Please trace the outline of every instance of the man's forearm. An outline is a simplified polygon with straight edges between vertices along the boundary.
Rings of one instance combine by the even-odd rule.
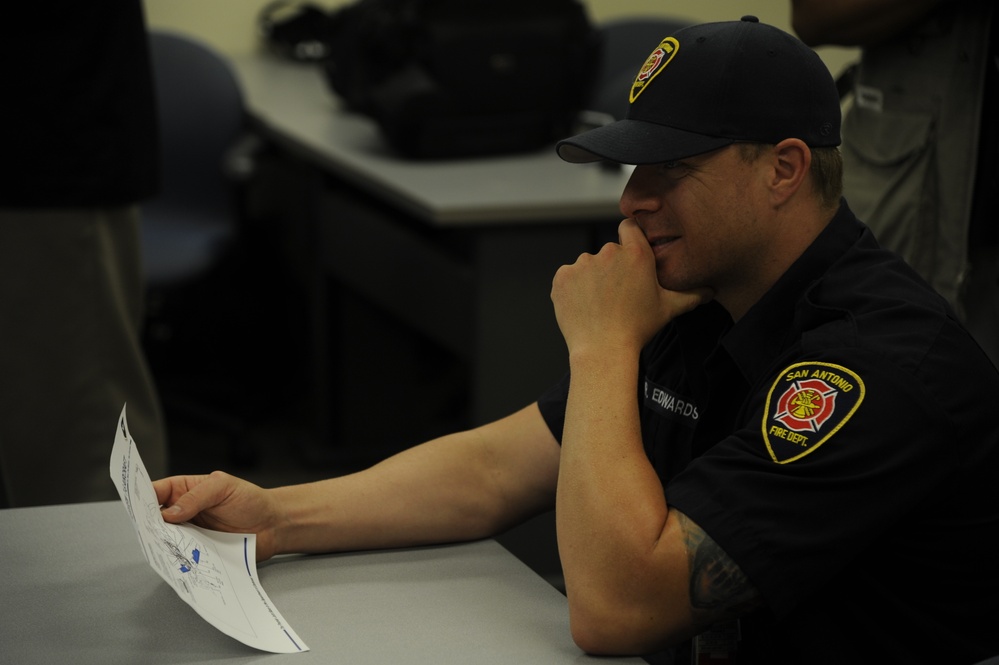
[[[668,514],[662,486],[644,453],[635,394],[637,383],[637,359],[619,359],[608,356],[572,362],[572,378],[566,417],[556,507],[558,539],[575,638],[582,648],[599,653],[639,652],[643,647],[658,647],[647,639],[662,639],[666,626],[661,613],[647,613],[648,606],[665,604],[663,579],[672,575],[679,589],[687,583],[683,571],[671,569],[660,548]]]
[[[489,534],[485,525],[473,519],[481,516],[467,502],[462,505],[454,499],[462,493],[456,481],[447,479],[431,480],[436,477],[432,469],[421,479],[424,462],[421,457],[436,457],[432,449],[441,444],[432,442],[416,449],[406,451],[369,469],[350,475],[302,485],[273,489],[288,519],[276,540],[280,552],[324,552],[390,548],[473,539]]]
[[[276,540],[280,552],[320,552],[386,548],[468,540],[490,536],[552,505],[559,448],[544,425],[535,405],[507,418],[478,429],[445,436],[400,453],[364,471],[315,483],[272,490],[288,518]]]

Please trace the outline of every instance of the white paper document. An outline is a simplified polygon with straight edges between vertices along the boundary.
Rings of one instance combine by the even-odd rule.
[[[135,528],[145,557],[153,569],[203,618],[224,633],[252,647],[269,652],[291,653],[309,649],[286,622],[267,596],[258,578],[255,562],[255,534],[235,534],[206,530],[190,524],[177,525],[164,522],[153,487],[128,428],[124,407],[118,422],[110,463],[110,473]]]

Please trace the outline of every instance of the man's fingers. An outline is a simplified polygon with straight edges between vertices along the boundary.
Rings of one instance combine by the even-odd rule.
[[[647,246],[648,242],[643,232],[636,222],[630,218],[626,218],[619,225],[618,233],[619,241],[622,246],[626,246],[633,243],[640,242]]]
[[[164,505],[169,503],[173,490],[173,478],[164,478],[152,482],[153,488],[159,505]]]
[[[175,523],[179,523],[189,521],[195,517],[200,511],[198,504],[191,496],[191,492],[178,498],[176,502],[162,510],[161,513],[165,521]]]
[[[161,512],[166,521],[176,523],[189,521],[195,517],[203,510],[218,504],[222,500],[217,497],[219,488],[213,488],[212,476],[189,476],[185,477],[165,479],[154,483],[158,499],[165,507]]]

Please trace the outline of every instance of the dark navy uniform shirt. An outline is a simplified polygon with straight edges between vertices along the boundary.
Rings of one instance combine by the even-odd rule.
[[[941,298],[895,255],[882,249],[844,204],[817,240],[737,324],[714,302],[672,321],[643,349],[638,393],[645,449],[662,482],[668,503],[694,520],[733,558],[763,595],[766,609],[741,619],[743,663],[972,663],[999,650],[999,375]],[[568,377],[539,400],[542,413],[556,437],[561,439]]]

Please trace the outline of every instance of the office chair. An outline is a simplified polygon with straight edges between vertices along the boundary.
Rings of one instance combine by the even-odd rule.
[[[231,439],[234,454],[244,427],[240,419],[222,409],[209,406],[205,394],[211,392],[203,377],[222,375],[225,371],[200,358],[184,364],[192,349],[213,344],[197,337],[212,324],[203,320],[214,312],[226,312],[225,293],[212,293],[219,302],[205,304],[204,284],[232,255],[240,242],[236,181],[248,175],[243,95],[228,62],[209,47],[181,34],[150,30],[149,37],[161,137],[161,193],[142,207],[142,256],[147,287],[147,322],[144,342],[169,421],[172,413],[207,425]],[[190,376],[190,367],[205,371],[199,378]],[[192,338],[185,348],[183,338]]]
[[[209,48],[185,36],[158,31],[150,31],[150,43],[161,135],[161,194],[143,207],[143,258],[147,280],[151,289],[175,285],[202,275],[217,262],[227,246],[234,242],[237,231],[233,189],[227,163],[231,158],[230,153],[244,135],[244,108],[241,90],[226,61]]]
[[[626,115],[629,105],[630,88],[643,63],[662,39],[679,29],[691,24],[680,19],[650,16],[646,17],[629,17],[608,21],[598,26],[602,42],[602,56],[588,110],[607,116],[603,122],[621,119]]]

